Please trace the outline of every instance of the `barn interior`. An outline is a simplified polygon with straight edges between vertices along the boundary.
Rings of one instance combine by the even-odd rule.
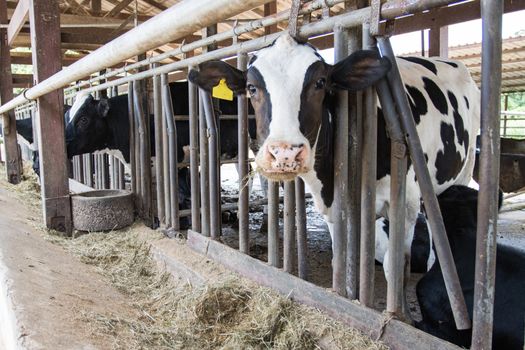
[[[451,26],[481,19],[485,1],[314,0],[236,1],[230,6],[223,0],[219,9],[208,1],[175,0],[0,0],[1,66],[0,87],[3,118],[1,158],[8,182],[15,185],[34,172],[27,167],[39,153],[40,188],[43,224],[46,229],[66,232],[66,236],[83,237],[83,231],[101,231],[90,227],[97,222],[92,211],[86,214],[84,230],[72,204],[80,194],[98,191],[131,191],[134,222],[185,244],[189,248],[260,284],[321,310],[340,321],[395,348],[455,347],[404,322],[401,303],[392,308],[391,292],[381,265],[374,263],[374,253],[366,253],[366,269],[357,252],[366,240],[352,239],[348,216],[339,224],[345,247],[338,253],[332,250],[333,239],[323,216],[316,211],[311,191],[300,181],[269,184],[255,173],[254,153],[248,124],[255,119],[246,97],[237,97],[235,111],[223,113],[215,120],[230,120],[241,126],[225,138],[236,138],[235,156],[222,160],[212,145],[221,145],[226,131],[218,127],[219,138],[215,140],[208,115],[227,109],[188,82],[188,71],[213,58],[244,69],[255,50],[268,45],[282,32],[304,27],[305,38],[329,61],[367,45],[367,30],[391,39],[396,56],[426,57],[436,56],[464,63],[478,87],[482,90],[483,66],[491,67],[486,41],[467,38],[466,43],[452,46]],[[498,159],[500,169],[478,164],[473,179],[492,176],[483,186],[493,194],[501,187],[504,200],[501,210],[488,203],[486,219],[497,218],[497,242],[525,250],[525,27],[501,39],[501,54],[496,50],[496,67],[501,60],[501,81],[492,82],[492,100],[502,105],[489,113],[502,138],[501,155],[492,153],[490,160]],[[127,95],[131,127],[129,165],[117,154],[103,151],[77,155],[68,160],[64,124],[64,107],[74,105],[76,97],[88,92],[97,100]],[[342,177],[343,197],[361,192],[365,163],[361,154],[351,157],[361,146],[352,146],[352,127],[363,125],[349,118]],[[415,321],[422,320],[415,289],[425,271],[412,272],[407,287],[409,310]],[[168,83],[189,83],[188,109],[178,115],[177,96],[170,105]],[[501,14],[485,15],[484,22],[524,14],[525,0],[502,0]],[[190,143],[184,153],[173,156],[177,142],[177,122],[188,122]],[[33,141],[17,136],[17,121],[32,118]],[[188,170],[188,206],[172,205],[182,201],[180,169]],[[490,348],[491,333],[475,324],[479,348]],[[349,95],[348,102],[366,110],[366,93]],[[159,31],[148,40],[160,44],[151,46],[139,30],[148,26]],[[362,201],[356,209],[344,204],[345,214],[351,217],[368,202]],[[166,30],[169,12],[183,24]],[[164,265],[175,253],[157,253]],[[398,43],[409,40],[416,43],[408,50]],[[176,13],[185,6],[191,21]],[[372,282],[359,281],[360,268]],[[126,40],[139,43],[120,50]],[[417,226],[425,232],[423,216]],[[495,276],[487,272],[488,287]],[[395,322],[385,321],[385,311]],[[497,263],[489,254],[488,265]],[[359,183],[351,175],[359,171]],[[481,142],[478,156],[485,154]],[[371,300],[363,295],[371,289]],[[158,154],[150,163],[152,151]],[[362,215],[360,231],[365,230]],[[491,320],[482,326],[492,327]]]

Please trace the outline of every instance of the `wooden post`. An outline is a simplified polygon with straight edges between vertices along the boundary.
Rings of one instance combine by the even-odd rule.
[[[3,130],[6,155],[6,169],[7,179],[10,183],[17,184],[21,181],[21,177],[22,171],[20,154],[18,150],[15,115],[13,110],[3,115]],[[0,99],[2,104],[12,99],[13,95],[11,64],[10,49],[7,43],[7,28],[0,28]],[[0,24],[8,24],[7,13],[7,7],[6,0],[0,0]]]
[[[264,17],[275,14],[277,13],[277,4],[276,0],[268,3],[267,2],[264,6]],[[268,26],[264,28],[265,34],[266,35],[277,32],[278,30],[277,24],[273,24],[275,25]]]
[[[448,58],[448,26],[440,27],[434,26],[429,31],[429,57],[438,56],[444,58]]]
[[[70,234],[72,229],[71,210],[69,194],[67,162],[64,134],[63,99],[63,91],[57,90],[37,99],[37,108],[36,112],[38,139],[40,153],[41,187],[44,220],[48,228],[66,232]],[[31,0],[30,13],[30,22],[33,72],[36,83],[41,82],[61,69],[61,57],[60,16],[58,2],[51,0]]]

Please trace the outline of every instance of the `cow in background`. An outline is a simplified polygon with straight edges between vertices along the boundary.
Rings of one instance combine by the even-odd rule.
[[[493,338],[492,349],[522,350],[524,345],[525,315],[525,251],[497,243]],[[441,194],[438,198],[453,256],[457,269],[462,289],[470,316],[472,317],[474,285],[474,277],[476,257],[476,231],[477,219],[478,191],[464,186],[453,186]],[[457,331],[438,260],[430,270],[418,283],[416,287],[417,298],[421,309],[422,321],[416,323],[416,327],[436,336],[463,347],[470,347],[471,339],[471,330]],[[502,195],[500,191],[499,202],[500,207],[502,202]]]

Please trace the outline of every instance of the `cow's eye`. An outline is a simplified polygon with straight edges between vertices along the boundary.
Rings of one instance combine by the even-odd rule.
[[[324,89],[326,84],[326,80],[325,78],[321,78],[317,80],[315,84],[315,88],[319,90],[322,89]]]
[[[250,96],[254,96],[256,94],[257,90],[257,89],[254,85],[250,84],[248,84],[247,87],[248,93],[249,91]]]
[[[84,117],[80,117],[82,118],[79,118],[78,122],[78,126],[83,127],[85,127],[88,123],[88,118]]]

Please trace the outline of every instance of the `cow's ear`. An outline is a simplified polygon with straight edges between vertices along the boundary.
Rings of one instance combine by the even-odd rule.
[[[218,85],[221,79],[225,79],[227,85],[236,95],[244,92],[246,88],[246,78],[245,73],[222,61],[208,61],[199,65],[199,70],[191,70],[189,73],[188,79],[206,91],[211,91],[213,87]]]
[[[110,108],[108,99],[104,98],[103,98],[98,102],[97,106],[97,110],[99,115],[104,118],[105,117],[106,117],[109,111],[109,107]]]
[[[336,88],[352,91],[356,91],[364,89],[374,84],[379,80],[384,77],[391,68],[391,64],[388,58],[384,57],[380,57],[376,51],[368,50],[361,50],[352,54],[345,59],[339,62],[332,67],[331,74],[331,83]]]

